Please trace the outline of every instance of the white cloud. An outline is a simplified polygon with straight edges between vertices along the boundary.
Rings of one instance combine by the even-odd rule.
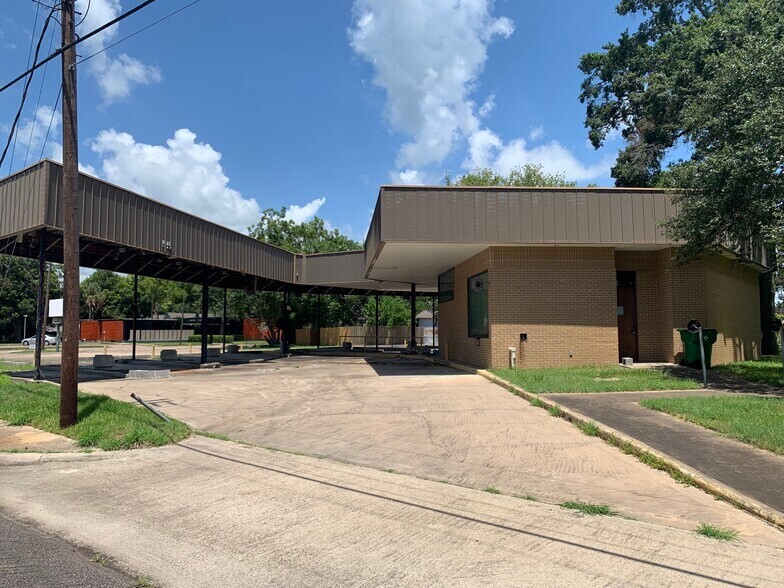
[[[319,210],[324,204],[326,202],[326,198],[322,197],[323,198],[317,198],[302,206],[294,204],[286,208],[285,218],[298,224],[310,221],[315,217]]]
[[[407,169],[393,174],[393,183],[407,185],[420,184],[424,183],[420,176],[419,171],[414,169]]]
[[[451,152],[456,141],[475,132],[479,124],[474,102],[469,98],[487,59],[487,47],[496,37],[508,37],[515,30],[512,20],[491,17],[492,2],[488,0],[401,0],[394,2],[383,0],[354,0],[354,25],[348,32],[351,45],[355,52],[373,65],[375,70],[374,83],[387,92],[386,114],[393,128],[411,136],[412,140],[401,147],[397,160],[398,169],[414,168],[441,163]]]
[[[62,118],[59,111],[54,111],[49,105],[40,105],[32,118],[24,118],[22,124],[17,128],[15,158],[21,166],[38,160],[48,129],[50,134],[47,140],[48,149],[44,149],[43,155],[52,157],[63,151],[57,139],[60,135],[60,129]]]
[[[180,129],[163,145],[151,145],[138,142],[130,134],[109,129],[101,132],[91,143],[92,150],[103,158],[99,175],[109,181],[226,226],[242,231],[259,219],[261,212],[258,203],[228,186],[229,180],[220,164],[221,154],[208,144],[197,142],[195,133],[187,129]]]
[[[528,163],[541,164],[548,172],[564,172],[568,178],[578,181],[590,179],[606,174],[611,164],[606,159],[597,164],[587,165],[579,161],[566,147],[555,141],[529,149],[523,137],[505,141],[493,130],[482,125],[482,119],[488,116],[495,106],[495,94],[489,95],[478,109],[473,97],[486,62],[488,46],[496,39],[509,37],[515,30],[511,19],[493,16],[494,0],[400,0],[393,2],[382,0],[354,0],[354,23],[348,32],[351,48],[374,67],[374,84],[384,89],[387,95],[386,116],[392,128],[411,137],[399,149],[393,178],[400,183],[422,183],[424,177],[437,175],[433,171],[460,147],[468,148],[462,164],[464,168],[489,167],[506,174],[510,168]],[[532,129],[528,139],[535,142],[544,138],[544,128]]]
[[[157,67],[146,64],[124,53],[115,58],[103,52],[88,60],[85,67],[97,82],[105,104],[109,104],[128,97],[135,86],[157,83],[161,80],[161,72]],[[84,33],[95,29],[118,16],[123,11],[119,0],[76,0],[76,10],[83,14],[84,20],[78,28],[77,32]],[[118,38],[118,25],[114,25],[105,31],[88,39],[83,43],[81,51],[87,56],[102,50]]]
[[[608,155],[595,164],[587,165],[578,160],[572,152],[558,142],[554,141],[528,149],[525,139],[517,139],[505,144],[500,142],[492,148],[491,163],[485,167],[490,167],[502,174],[508,174],[511,169],[528,164],[541,165],[545,172],[552,173],[564,173],[567,179],[580,182],[608,175],[616,157]],[[467,168],[478,166],[469,164]]]
[[[495,94],[491,94],[491,95],[487,97],[485,101],[479,110],[479,117],[484,118],[488,116],[492,111],[495,107]]]
[[[545,132],[543,126],[539,126],[534,128],[529,132],[528,139],[533,142],[537,141],[541,139],[545,136]]]

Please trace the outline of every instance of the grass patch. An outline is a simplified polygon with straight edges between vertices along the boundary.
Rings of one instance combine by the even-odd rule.
[[[192,430],[193,434],[209,438],[225,441],[232,441],[227,435],[201,430]]]
[[[695,533],[711,538],[722,541],[739,541],[739,532],[734,530],[720,527],[701,522],[695,530]]]
[[[99,553],[96,553],[92,556],[91,561],[100,565],[106,567],[110,565],[110,560],[105,556]]]
[[[586,422],[581,421],[576,423],[576,425],[585,435],[590,436],[599,436],[599,429],[596,423],[592,421]]]
[[[559,506],[566,509],[575,510],[587,515],[598,516],[615,516],[619,514],[607,505],[587,503],[580,501],[568,501],[559,504]]]
[[[74,439],[80,447],[95,447],[105,450],[129,449],[164,445],[181,440],[189,435],[190,429],[186,424],[175,420],[167,424],[145,409],[101,395],[78,393],[78,424],[64,429],[59,428],[59,388],[50,384],[40,383],[16,382],[6,375],[0,374],[0,418],[12,425],[27,425]]]
[[[35,369],[34,364],[30,363],[20,363],[8,362],[0,361],[0,373],[20,371],[31,371]]]
[[[749,381],[763,383],[775,386],[784,387],[784,370],[781,357],[775,356],[766,356],[759,360],[746,361],[714,366],[711,371],[715,372],[722,375]]]
[[[564,414],[560,407],[556,404],[553,404],[548,410],[551,416],[558,417],[562,417]]]
[[[490,370],[493,374],[532,393],[575,393],[598,392],[695,389],[701,386],[697,380],[678,378],[659,369],[631,369],[618,366],[582,366],[580,367],[523,369],[511,369],[507,368]]]
[[[667,413],[718,432],[723,435],[784,456],[784,398],[768,397],[709,396],[711,397],[691,397],[646,399],[640,402],[642,406]]]
[[[499,489],[492,487],[487,487],[482,490],[485,492],[493,494],[502,494],[502,493]]]

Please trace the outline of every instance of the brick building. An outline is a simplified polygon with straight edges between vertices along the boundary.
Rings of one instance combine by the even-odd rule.
[[[680,243],[670,240],[661,226],[677,212],[669,192],[652,189],[381,186],[363,250],[321,254],[294,253],[257,240],[88,175],[80,173],[78,197],[81,209],[80,260],[82,266],[200,284],[202,292],[202,316],[208,312],[210,288],[279,292],[291,294],[408,295],[412,299],[410,341],[416,341],[416,295],[439,293],[439,352],[449,360],[477,366],[505,367],[513,347],[520,367],[614,363],[627,356],[639,361],[670,362],[678,359],[682,347],[677,329],[694,317],[720,333],[713,354],[715,363],[758,357],[761,338],[759,273],[766,270],[764,256],[741,263],[730,250],[714,250],[686,266],[675,262]],[[37,259],[43,249],[45,261],[62,262],[62,215],[57,211],[63,168],[46,159],[0,181],[0,252]],[[194,327],[207,335],[215,330],[209,319]],[[105,329],[97,324],[92,336],[106,338]],[[207,360],[207,338],[203,336],[202,359]]]
[[[511,348],[515,350],[518,367],[535,367],[617,363],[622,356],[643,362],[677,362],[683,349],[678,330],[694,317],[720,333],[713,350],[714,364],[758,357],[761,336],[759,290],[760,263],[739,263],[729,251],[718,251],[686,265],[675,262],[678,244],[669,240],[660,225],[676,211],[667,193],[655,190],[563,188],[459,188],[383,187],[366,246],[367,255],[375,251],[366,276],[439,285],[440,353],[451,361],[482,367],[507,367]]]

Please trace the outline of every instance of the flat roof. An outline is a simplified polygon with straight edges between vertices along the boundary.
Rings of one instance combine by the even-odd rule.
[[[180,281],[249,290],[271,290],[318,293],[394,293],[410,291],[410,284],[365,279],[364,252],[360,251],[311,256],[294,253],[258,240],[84,173],[79,174],[80,224],[80,266]],[[47,228],[47,261],[62,262],[62,213],[61,208],[62,166],[50,160],[43,160],[0,181],[0,253],[31,257],[38,257],[37,233],[40,228]],[[429,290],[423,284],[421,291]]]
[[[419,292],[431,293],[437,290],[437,276],[489,247],[534,246],[609,247],[619,250],[653,250],[682,245],[667,237],[662,224],[678,212],[668,190],[637,188],[418,186],[381,186],[363,250],[309,255],[290,252],[81,172],[79,182],[81,225],[81,266],[196,283],[250,290],[282,290],[317,293],[406,293],[413,282]],[[37,229],[48,229],[47,260],[62,261],[61,164],[45,159],[0,181],[0,253],[37,257]]]

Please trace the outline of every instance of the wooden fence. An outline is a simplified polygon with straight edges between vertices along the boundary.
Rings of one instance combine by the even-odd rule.
[[[341,346],[345,342],[349,342],[356,347],[374,347],[376,343],[376,327],[372,326],[352,326],[320,328],[321,340],[319,345],[327,347]],[[395,327],[378,326],[378,345],[384,347],[405,347],[410,337],[410,327],[404,325]],[[426,327],[416,327],[417,344],[422,345],[438,346],[438,329]],[[299,345],[317,345],[316,329],[307,328],[305,329],[297,329],[295,342]]]

